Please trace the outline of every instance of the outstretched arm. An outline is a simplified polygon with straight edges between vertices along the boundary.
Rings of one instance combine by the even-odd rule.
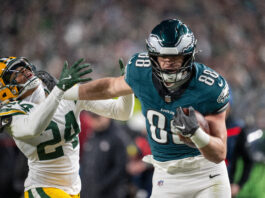
[[[118,77],[112,77],[99,79],[89,83],[81,84],[77,85],[65,92],[63,98],[67,100],[78,100],[78,110],[87,110],[102,116],[118,120],[128,120],[131,116],[133,112],[134,102],[134,96],[132,90],[129,85],[125,82],[124,76]],[[123,76],[125,67],[121,59],[119,61],[121,72]],[[111,98],[122,96],[115,100]]]
[[[86,109],[84,110],[90,111],[99,115],[118,120],[128,120],[131,116],[133,112],[134,102],[134,96],[132,90],[129,85],[125,82],[124,76],[119,76],[121,77],[104,78],[93,81],[94,82],[78,85],[77,85],[69,90],[64,94],[63,98],[69,100],[78,100],[78,105],[80,110]],[[125,67],[121,59],[119,61],[121,71],[121,75],[124,75],[124,71]],[[118,96],[122,96],[117,99],[118,100],[110,99]]]
[[[18,139],[24,139],[31,138],[39,134],[45,130],[49,124],[57,108],[62,97],[64,92],[56,86],[55,86],[51,93],[50,92],[49,96],[45,99],[46,100],[34,108],[29,114],[13,116],[11,125],[7,128],[10,134],[14,137]]]
[[[131,94],[129,95],[124,96],[117,98],[119,99],[98,100],[80,100],[78,101],[78,105],[81,110],[86,110],[95,113],[99,115],[117,120],[127,121],[131,116],[132,116],[134,107],[134,96],[135,95]]]
[[[125,66],[122,59],[119,59],[119,64],[121,73],[121,77],[112,77],[102,78],[89,83],[84,84],[80,85],[77,85],[71,89],[70,89],[64,94],[63,98],[69,100],[93,100],[110,99],[115,97],[128,95],[133,93],[133,92],[130,86],[126,83],[124,75],[125,73]]]
[[[75,62],[73,66],[69,67],[67,61],[65,64],[63,69],[59,80],[57,84],[49,95],[45,100],[45,101],[35,107],[30,113],[23,115],[14,116],[10,126],[8,129],[13,137],[23,139],[30,138],[34,136],[39,134],[45,130],[49,124],[54,114],[65,91],[72,87],[74,84],[91,80],[90,78],[84,78],[86,79],[80,78],[83,76],[91,72],[92,70],[88,68],[90,64],[81,64],[83,59],[78,60],[80,61]]]
[[[79,98],[82,100],[90,100],[107,99],[125,95],[132,94],[133,92],[131,88],[126,82],[123,75],[119,77],[113,78],[104,78],[92,81],[88,83],[80,85],[79,94]]]

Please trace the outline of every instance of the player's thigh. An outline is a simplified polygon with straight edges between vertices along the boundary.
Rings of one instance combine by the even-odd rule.
[[[231,197],[231,193],[230,186],[229,182],[224,179],[221,183],[218,183],[207,188],[199,192],[195,197],[198,198],[229,198]]]
[[[228,177],[227,170],[225,165],[220,165],[217,170],[212,170],[210,175],[208,181],[203,178],[201,178],[201,181],[206,184],[208,183],[208,186],[202,190],[197,193],[195,197],[198,198],[213,198],[211,197],[218,198],[230,198],[231,196],[231,192],[230,183]]]
[[[153,186],[152,191],[151,198],[160,198],[164,197],[169,198],[175,198],[192,197],[188,195],[187,196],[186,190],[187,192],[187,188],[183,188],[183,184],[187,183],[186,182],[184,179],[184,181],[176,175],[172,175],[165,172],[164,171],[157,168],[154,169],[153,178]]]
[[[196,163],[201,163],[198,168],[188,171],[179,171],[174,174],[170,174],[162,170],[155,168],[153,176],[153,187],[152,194],[151,198],[158,198],[162,197],[173,198],[192,197],[201,198],[222,198],[231,197],[231,193],[229,181],[226,167],[224,162],[217,164],[211,163],[207,160],[201,160]]]
[[[57,188],[33,188],[35,189],[31,189],[25,192],[24,195],[25,198],[80,198],[80,194],[74,195],[70,195],[62,190]]]

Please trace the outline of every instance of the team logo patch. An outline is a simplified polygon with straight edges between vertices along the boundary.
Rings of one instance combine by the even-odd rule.
[[[164,182],[163,180],[159,180],[157,183],[157,184],[159,187],[163,186]]]
[[[223,87],[222,91],[217,100],[218,103],[224,103],[229,96],[229,87],[227,83],[226,82],[224,89]]]

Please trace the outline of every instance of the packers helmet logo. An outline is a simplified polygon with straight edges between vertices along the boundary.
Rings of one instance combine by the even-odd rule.
[[[7,58],[1,58],[0,61],[0,102],[1,102],[12,99],[13,98],[17,98],[19,94],[19,92],[17,86],[13,85],[8,85],[5,79],[5,75],[10,66],[12,66],[12,63],[19,59],[15,57],[9,57]]]
[[[12,60],[16,59],[16,57],[10,57],[6,58],[1,58],[0,61],[0,75],[2,78],[2,75],[6,69],[8,65],[9,65]]]

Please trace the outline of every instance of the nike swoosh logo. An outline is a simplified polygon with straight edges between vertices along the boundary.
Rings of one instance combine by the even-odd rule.
[[[180,126],[175,125],[176,128],[184,130],[185,129],[185,125],[183,124],[184,125]]]
[[[67,80],[72,78],[70,75],[66,77],[61,80]]]
[[[223,86],[223,81],[221,80],[222,81],[217,84],[221,87]]]
[[[211,179],[215,177],[220,175],[221,174],[216,174],[214,175],[209,175],[210,180]]]

